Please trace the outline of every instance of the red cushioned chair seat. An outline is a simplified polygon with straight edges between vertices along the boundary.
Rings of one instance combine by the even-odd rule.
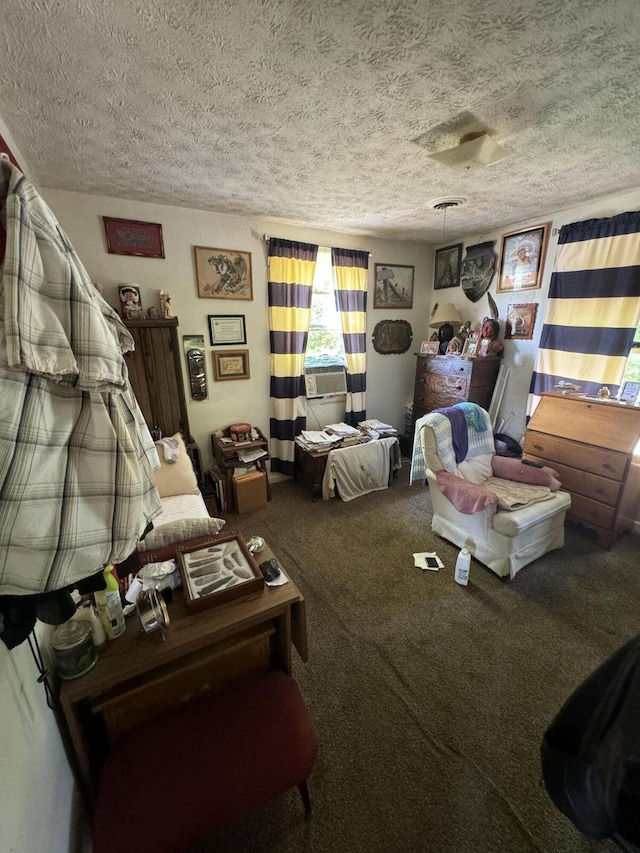
[[[296,682],[282,672],[272,671],[233,691],[194,703],[124,735],[109,753],[101,773],[93,819],[93,853],[176,853],[192,846],[294,786],[304,783],[311,773],[317,756],[318,742]]]

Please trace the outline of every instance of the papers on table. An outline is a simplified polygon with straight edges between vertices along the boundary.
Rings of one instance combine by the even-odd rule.
[[[325,431],[331,434],[334,434],[342,437],[355,436],[359,435],[360,430],[341,421],[340,423],[332,424],[326,426]]]
[[[267,456],[267,450],[260,448],[249,448],[247,449],[238,449],[237,454],[238,458],[244,463],[250,463]]]
[[[373,438],[380,438],[398,435],[398,431],[393,426],[376,419],[369,419],[359,423],[359,427],[367,433]]]
[[[325,431],[313,431],[303,430],[299,436],[297,436],[295,440],[299,445],[308,450],[324,450],[334,448],[341,440],[341,436],[337,435],[332,435]]]

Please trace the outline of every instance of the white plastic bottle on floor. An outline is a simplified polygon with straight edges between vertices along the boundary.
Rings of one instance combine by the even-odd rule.
[[[470,568],[470,554],[467,548],[462,548],[458,555],[455,569],[454,578],[457,583],[461,585],[467,585],[468,583]]]

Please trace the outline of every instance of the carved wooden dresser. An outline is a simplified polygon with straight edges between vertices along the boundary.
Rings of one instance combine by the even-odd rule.
[[[453,355],[418,355],[415,382],[413,409],[413,420],[415,425],[416,420],[432,410],[450,406],[465,401],[474,402],[488,411],[502,358],[497,356],[470,358]]]

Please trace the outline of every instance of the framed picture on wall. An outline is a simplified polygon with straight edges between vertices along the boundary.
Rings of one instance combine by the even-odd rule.
[[[411,308],[413,300],[414,274],[414,266],[383,264],[375,264],[374,269],[375,277],[374,308]]]
[[[194,246],[198,297],[203,298],[212,298],[234,300],[253,300],[251,253],[246,251]]]
[[[245,319],[244,315],[208,315],[210,339],[211,346],[230,346],[242,344],[246,344],[246,338]]]
[[[460,269],[462,257],[463,244],[461,243],[436,250],[435,254],[434,277],[434,289],[443,289],[460,285]]]
[[[545,223],[525,230],[507,233],[502,238],[502,243],[497,292],[508,292],[537,289],[541,287],[549,227],[550,223]]]
[[[538,303],[526,303],[524,304],[510,304],[508,307],[504,335],[505,339],[513,339],[528,340],[532,339],[537,311]]]
[[[214,377],[215,381],[220,381],[246,379],[250,379],[249,358],[249,352],[246,348],[242,350],[229,350],[213,352],[212,355],[213,359]]]
[[[102,216],[105,228],[108,252],[113,254],[128,255],[153,258],[165,258],[161,224]]]

